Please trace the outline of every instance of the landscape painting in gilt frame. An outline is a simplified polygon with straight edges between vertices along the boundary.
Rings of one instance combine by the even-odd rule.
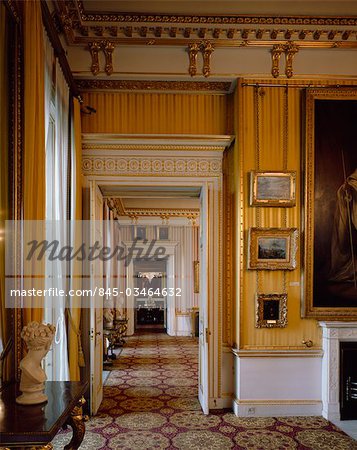
[[[296,180],[296,171],[274,172],[262,172],[252,171],[250,174],[250,206],[285,207],[290,207],[295,206],[296,202],[295,190]]]
[[[292,270],[296,268],[296,261],[298,230],[295,228],[250,228],[249,233],[248,265],[248,269],[265,270]]]
[[[357,317],[357,163],[357,89],[344,88],[338,89],[312,89],[307,91],[306,102],[306,134],[304,200],[304,226],[305,230],[304,253],[304,277],[302,314],[306,317],[314,317],[320,319],[351,319]]]

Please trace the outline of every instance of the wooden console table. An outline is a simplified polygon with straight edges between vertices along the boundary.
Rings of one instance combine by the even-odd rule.
[[[88,389],[88,382],[46,382],[45,391],[48,397],[48,402],[38,405],[17,405],[15,399],[19,395],[18,386],[14,384],[4,387],[0,394],[0,448],[43,450],[53,449],[51,442],[59,430],[69,425],[73,431],[72,439],[63,449],[68,450],[77,450],[82,442],[85,432],[84,422],[86,418],[81,411],[85,401],[83,396]]]

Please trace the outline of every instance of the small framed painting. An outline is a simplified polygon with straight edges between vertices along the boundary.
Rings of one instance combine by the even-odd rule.
[[[248,265],[248,269],[267,270],[292,270],[296,268],[296,260],[298,233],[297,228],[251,228],[249,232]]]
[[[273,327],[281,328],[286,327],[287,323],[287,294],[258,294],[256,302],[256,328],[275,328]]]
[[[272,172],[262,172],[252,171],[250,174],[250,206],[267,206],[272,207],[276,206],[285,207],[291,207],[296,205],[296,171]]]

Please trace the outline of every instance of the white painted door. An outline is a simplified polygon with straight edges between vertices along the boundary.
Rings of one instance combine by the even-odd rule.
[[[91,299],[90,324],[90,370],[91,374],[90,379],[90,409],[92,415],[96,414],[103,399],[103,296],[99,296],[99,289],[103,287],[103,262],[99,259],[95,259],[91,263],[91,286],[92,294],[95,292]],[[101,191],[96,184],[92,181],[91,190],[91,246],[97,241],[100,247],[103,245],[103,199]]]
[[[209,409],[208,362],[208,342],[209,338],[208,319],[208,279],[207,275],[208,261],[208,232],[207,228],[208,222],[208,188],[206,184],[201,190],[200,235],[200,293],[199,297],[200,301],[199,306],[199,387],[199,400],[204,414],[209,414]]]

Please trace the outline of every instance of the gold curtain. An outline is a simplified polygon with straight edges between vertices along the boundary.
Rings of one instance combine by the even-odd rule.
[[[81,343],[80,327],[81,315],[81,297],[71,297],[68,332],[69,360],[70,381],[76,381],[80,380],[80,369],[84,364]],[[76,221],[74,229],[75,237],[75,248],[79,247],[82,238],[80,224],[78,221],[82,221],[82,183],[81,160],[81,124],[80,105],[77,99],[74,99],[74,111],[73,124],[74,128],[75,174],[75,215],[72,219]],[[79,289],[82,287],[81,278],[82,269],[80,261],[74,261],[74,265],[72,273],[72,289]]]
[[[82,115],[82,132],[87,133],[132,133],[183,134],[230,134],[231,130],[230,121],[230,107],[228,95],[214,94],[151,93],[123,92],[109,93],[105,92],[90,92],[83,95],[84,105],[90,105],[98,111],[93,115]]]
[[[44,97],[44,55],[43,28],[40,2],[25,0],[23,4],[24,24],[24,149],[23,172],[23,216],[25,220],[45,220],[45,120]],[[37,297],[31,302],[26,303],[24,313],[24,324],[32,320],[42,321],[43,311],[41,298]],[[36,270],[39,279],[29,279],[26,288],[39,287],[43,284],[41,277],[44,273],[44,265],[37,265],[32,270],[32,276]]]
[[[8,154],[9,156],[8,145],[9,128],[8,113],[9,100],[8,95],[8,79],[7,75],[8,71],[7,50],[7,34],[6,11],[4,4],[0,3],[0,101],[2,106],[0,110],[0,143],[1,147],[0,170],[0,266],[0,316],[1,336],[2,346],[5,347],[11,336],[11,324],[8,318],[8,311],[5,306],[5,242],[4,238],[5,220],[9,219],[9,178],[8,180],[9,167]],[[8,381],[10,378],[11,362],[11,358],[6,358],[2,367],[2,381]]]
[[[81,120],[80,105],[78,100],[74,98],[74,127],[76,159],[76,220],[82,220],[82,159],[81,125]]]

